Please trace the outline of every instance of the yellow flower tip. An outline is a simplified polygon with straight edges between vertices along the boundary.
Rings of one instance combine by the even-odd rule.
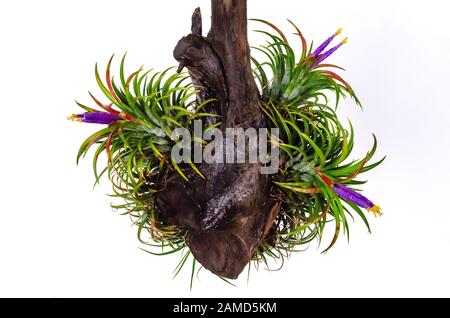
[[[335,33],[334,35],[336,36],[340,34],[341,34],[343,29],[341,28],[339,28]]]
[[[374,213],[375,217],[378,216],[382,216],[383,212],[382,214],[380,206],[376,205],[373,206],[369,208],[367,208],[367,210],[373,213]]]
[[[77,114],[72,114],[72,115],[67,117],[67,119],[73,121],[82,122],[82,119],[81,118],[77,118]]]
[[[347,37],[340,43],[345,44],[348,42],[348,37]]]

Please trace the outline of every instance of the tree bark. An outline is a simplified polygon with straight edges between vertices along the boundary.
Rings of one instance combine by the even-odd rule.
[[[194,256],[205,268],[218,275],[229,278],[236,278],[250,261],[273,219],[270,209],[273,203],[270,198],[270,183],[269,176],[260,173],[261,163],[224,164],[201,164],[199,167],[206,180],[201,178],[193,172],[189,173],[190,182],[186,183],[175,173],[168,178],[166,188],[157,194],[156,201],[162,217],[167,224],[180,226],[187,231],[188,245]],[[174,51],[174,56],[180,63],[179,69],[187,68],[194,84],[203,87],[197,96],[198,102],[213,98],[217,100],[207,105],[206,111],[220,115],[221,129],[232,128],[261,128],[266,127],[264,116],[259,106],[259,95],[252,73],[247,35],[247,13],[246,0],[212,0],[212,27],[207,37],[202,37],[202,25],[200,9],[196,9],[192,18],[192,33],[180,40]],[[214,123],[217,119],[210,117],[208,124]]]

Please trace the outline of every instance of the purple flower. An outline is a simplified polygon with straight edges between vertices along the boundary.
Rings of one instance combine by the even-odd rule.
[[[344,39],[344,40],[334,47],[330,49],[324,53],[316,57],[315,65],[317,65],[319,64],[331,55],[344,44],[347,43],[347,38]]]
[[[376,205],[371,201],[359,193],[343,185],[335,183],[331,185],[332,188],[337,195],[344,200],[349,201],[355,204],[372,212],[376,215],[381,215],[381,211],[380,207]]]
[[[317,58],[326,48],[332,41],[334,38],[342,32],[342,28],[340,28],[330,37],[319,46],[312,54],[314,58]]]
[[[87,112],[83,114],[74,114],[68,118],[70,120],[82,122],[86,123],[101,124],[108,125],[114,122],[122,119],[122,118],[116,115],[110,113],[104,112]]]
[[[341,184],[337,183],[333,183],[327,176],[322,173],[318,169],[313,167],[314,171],[319,175],[326,185],[330,187],[341,199],[352,202],[358,206],[366,209],[371,212],[373,212],[375,216],[382,215],[380,207],[359,193]]]

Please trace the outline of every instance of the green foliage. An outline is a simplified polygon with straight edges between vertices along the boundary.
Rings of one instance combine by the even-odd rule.
[[[359,186],[365,182],[357,179],[358,175],[377,167],[383,160],[369,164],[377,148],[376,137],[372,149],[360,160],[348,161],[354,145],[354,133],[350,121],[347,129],[342,125],[335,110],[341,99],[349,97],[358,105],[362,106],[350,85],[329,68],[341,68],[331,64],[316,64],[311,55],[312,45],[308,46],[300,30],[291,22],[301,43],[301,54],[296,55],[286,36],[277,27],[263,20],[256,20],[270,27],[270,31],[262,30],[255,31],[267,36],[267,44],[252,48],[254,75],[260,90],[261,107],[271,127],[277,127],[280,132],[279,140],[271,140],[278,143],[281,151],[281,170],[273,178],[272,196],[277,199],[279,212],[272,228],[254,255],[254,263],[269,266],[268,259],[281,260],[290,253],[302,250],[304,245],[316,239],[321,240],[326,225],[333,221],[335,236],[324,252],[333,246],[341,231],[349,236],[349,218],[358,215],[370,230],[368,221],[363,211],[353,203],[342,200],[320,178],[318,171],[332,181],[351,186]],[[210,101],[198,105],[195,98],[197,90],[186,74],[177,74],[172,67],[162,72],[145,71],[141,68],[125,77],[125,55],[120,64],[119,80],[115,82],[111,75],[112,57],[107,66],[104,82],[96,65],[95,75],[98,85],[108,103],[104,104],[91,94],[95,104],[104,111],[120,113],[122,119],[98,131],[85,140],[78,151],[77,161],[95,146],[93,165],[96,184],[103,175],[107,175],[113,186],[112,197],[122,202],[113,206],[131,217],[137,228],[139,240],[146,245],[145,251],[155,255],[165,255],[181,252],[181,260],[173,272],[176,277],[189,258],[193,259],[192,277],[195,271],[195,261],[187,247],[185,230],[163,224],[154,200],[154,194],[164,188],[166,176],[175,171],[187,180],[185,170],[190,168],[200,174],[194,165],[179,166],[171,160],[170,153],[177,140],[173,133],[174,128],[180,127],[191,130],[194,119],[212,115],[202,112],[202,108]],[[99,169],[99,156],[104,153],[107,157],[107,164]],[[77,102],[84,111],[92,113],[95,109]],[[330,106],[332,96],[336,101]]]
[[[91,95],[99,108],[110,111],[113,106],[128,115],[124,120],[120,120],[95,133],[84,141],[78,152],[77,161],[86,154],[91,147],[96,146],[93,162],[93,166],[96,183],[105,172],[114,187],[112,197],[121,199],[122,203],[113,206],[131,216],[138,228],[138,237],[141,242],[160,249],[160,252],[149,251],[150,253],[164,255],[176,252],[185,248],[184,232],[179,228],[164,225],[161,221],[154,203],[154,193],[161,190],[164,186],[165,176],[172,171],[176,171],[185,178],[184,169],[171,160],[170,153],[172,148],[178,140],[172,135],[174,128],[179,127],[191,130],[191,124],[194,119],[210,115],[200,111],[208,101],[198,106],[195,100],[196,88],[188,81],[189,75],[175,73],[173,67],[159,73],[145,72],[141,69],[126,77],[124,73],[125,55],[120,64],[120,81],[118,85],[110,77],[111,58],[106,71],[106,85],[102,82],[96,65],[95,74],[99,87],[110,104],[106,105]],[[98,168],[98,157],[105,152],[108,159],[106,167]],[[148,233],[154,243],[149,243],[142,238],[143,233]],[[91,112],[95,109],[78,103],[86,111]]]
[[[302,55],[297,58],[285,35],[276,27],[266,21],[256,20],[271,27],[276,32],[256,31],[267,36],[268,40],[266,45],[254,48],[257,53],[262,53],[263,59],[252,57],[255,77],[259,84],[261,99],[261,106],[269,122],[280,131],[280,140],[272,140],[279,145],[281,153],[281,169],[274,179],[276,197],[281,202],[277,219],[271,231],[255,255],[254,260],[268,265],[266,258],[281,259],[293,252],[302,250],[301,245],[307,244],[317,238],[321,241],[326,224],[335,221],[335,234],[331,242],[324,252],[328,251],[335,243],[342,228],[345,234],[349,236],[349,217],[353,220],[353,214],[357,214],[371,231],[368,221],[363,211],[353,203],[342,200],[322,181],[317,171],[328,177],[332,181],[348,185],[359,185],[366,182],[354,179],[361,173],[371,170],[380,164],[384,159],[368,165],[377,148],[376,137],[373,147],[363,159],[348,162],[354,143],[354,132],[349,120],[349,131],[343,127],[335,110],[330,105],[330,95],[335,96],[337,108],[340,99],[349,96],[360,106],[360,102],[349,85],[338,74],[322,69],[329,67],[340,68],[330,64],[315,65],[311,55],[312,47],[306,47],[306,41],[298,28],[291,22],[302,42]]]
[[[282,103],[294,107],[304,104],[307,101],[317,101],[323,99],[325,104],[328,104],[328,98],[327,93],[332,93],[336,98],[336,107],[341,97],[351,96],[359,106],[360,104],[350,85],[334,72],[326,69],[331,68],[343,69],[335,65],[329,64],[322,64],[316,65],[313,57],[311,56],[312,46],[308,48],[304,37],[296,25],[290,21],[300,39],[302,47],[302,55],[298,58],[295,54],[294,50],[289,43],[286,37],[282,31],[267,21],[259,20],[255,20],[269,25],[276,33],[260,30],[255,31],[264,34],[268,39],[266,45],[252,47],[254,53],[258,53],[263,56],[264,61],[252,56],[255,77],[260,88],[261,97],[263,101],[272,101],[276,103]]]

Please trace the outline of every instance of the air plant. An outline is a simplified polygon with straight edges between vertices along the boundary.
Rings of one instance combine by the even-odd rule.
[[[339,66],[323,63],[345,43],[346,39],[330,49],[326,49],[340,33],[341,28],[316,48],[308,44],[298,27],[291,21],[302,48],[298,55],[281,29],[264,20],[255,20],[269,26],[269,30],[257,30],[267,37],[267,44],[252,48],[253,73],[259,89],[260,106],[270,127],[279,129],[280,135],[277,142],[281,151],[281,166],[279,172],[272,176],[271,194],[275,201],[273,218],[266,235],[253,255],[253,263],[269,265],[268,259],[282,259],[316,239],[320,241],[327,225],[334,221],[335,236],[324,252],[333,246],[341,232],[349,234],[349,219],[357,214],[371,231],[364,208],[381,216],[380,208],[355,189],[365,182],[356,179],[362,174],[378,166],[384,159],[369,164],[378,146],[375,136],[373,148],[361,160],[348,160],[354,146],[354,133],[350,120],[346,129],[335,112],[341,99],[349,97],[360,107],[360,102],[350,85],[332,69],[343,70]],[[111,75],[112,57],[106,68],[105,80],[102,80],[96,65],[95,72],[97,83],[104,96],[101,100],[90,94],[96,109],[77,103],[85,113],[71,115],[70,120],[106,125],[83,142],[78,153],[77,161],[95,145],[93,164],[96,183],[106,173],[113,186],[113,197],[123,202],[112,206],[131,216],[136,225],[139,239],[146,246],[145,251],[160,255],[182,252],[181,260],[174,273],[178,274],[190,256],[185,229],[165,223],[155,202],[155,194],[164,189],[168,175],[176,171],[189,184],[189,170],[201,176],[201,172],[192,162],[181,166],[171,160],[170,151],[177,141],[173,134],[174,128],[181,127],[192,130],[193,119],[218,116],[205,110],[212,99],[199,103],[195,96],[202,87],[194,85],[186,74],[178,74],[173,67],[159,73],[139,69],[126,77],[124,71],[125,55],[120,64],[119,81],[114,81]],[[98,169],[98,158],[104,151],[107,156],[106,166]],[[218,122],[202,129],[220,126]],[[192,274],[195,268],[195,259],[193,259]]]
[[[104,111],[100,111],[76,102],[86,113],[70,115],[69,120],[82,122],[108,125],[89,137],[82,143],[77,156],[77,161],[87,153],[92,146],[97,145],[93,160],[94,175],[97,183],[103,175],[107,175],[113,187],[113,198],[120,199],[123,203],[111,205],[113,208],[122,210],[133,219],[134,224],[138,225],[138,237],[141,242],[153,247],[156,243],[163,252],[150,252],[165,255],[181,250],[186,246],[182,230],[164,224],[160,221],[154,201],[154,194],[163,188],[166,175],[172,171],[176,171],[187,180],[182,170],[177,163],[171,160],[170,151],[177,141],[173,135],[173,130],[178,127],[191,128],[190,124],[194,119],[212,115],[202,112],[202,107],[207,103],[197,104],[194,97],[197,92],[195,86],[187,82],[188,76],[176,73],[173,68],[157,73],[140,69],[125,77],[124,71],[126,54],[120,63],[120,83],[116,84],[110,75],[112,57],[107,65],[105,86],[96,65],[95,76],[100,89],[108,103],[102,103],[93,94],[89,93],[95,105]],[[107,165],[99,170],[98,159],[104,151],[107,155]],[[154,243],[145,242],[141,235],[146,231]],[[190,167],[198,172],[195,165],[191,162]]]
[[[284,164],[274,179],[280,204],[280,212],[273,228],[255,256],[259,260],[265,261],[268,255],[279,260],[297,250],[299,246],[308,243],[317,238],[321,241],[325,226],[333,220],[335,224],[335,236],[324,252],[328,251],[335,243],[343,227],[345,234],[349,235],[348,217],[353,218],[352,211],[362,219],[370,232],[369,222],[361,208],[365,208],[381,216],[381,209],[349,186],[360,185],[366,182],[355,180],[359,175],[378,166],[385,158],[368,165],[378,146],[374,135],[374,145],[364,158],[348,162],[354,143],[354,130],[349,120],[349,130],[344,128],[336,112],[340,100],[350,96],[359,107],[360,102],[350,85],[340,75],[328,69],[332,68],[344,70],[337,65],[322,63],[347,42],[347,37],[337,45],[324,52],[335,37],[341,33],[341,28],[315,49],[308,45],[302,33],[294,23],[289,21],[294,28],[302,46],[301,56],[299,60],[281,29],[266,21],[256,20],[269,26],[275,32],[259,31],[268,37],[267,44],[253,48],[255,52],[262,53],[264,60],[252,58],[255,77],[259,85],[261,97],[261,106],[271,124],[280,130],[280,146]],[[335,96],[335,105],[331,105],[330,96]]]

